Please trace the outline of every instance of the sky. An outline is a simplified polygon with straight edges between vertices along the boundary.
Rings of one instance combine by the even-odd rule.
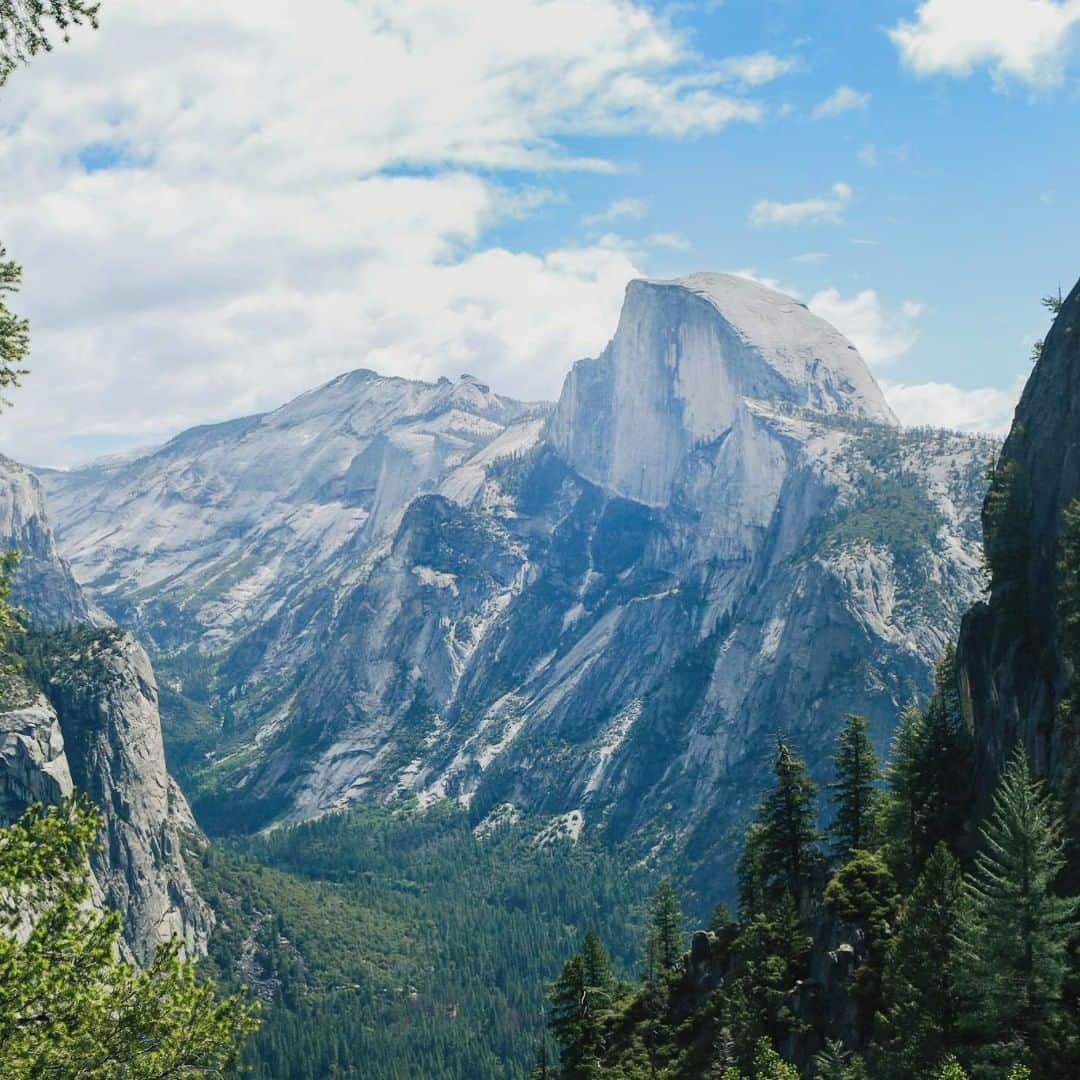
[[[0,419],[0,451],[31,464],[65,465],[166,438],[186,427],[266,410],[353,367],[425,379],[470,372],[511,397],[553,400],[574,360],[600,352],[613,333],[627,281],[707,270],[746,273],[798,297],[855,341],[904,423],[1004,432],[1048,318],[1039,298],[1071,287],[1080,271],[1080,221],[1073,202],[1080,166],[1076,124],[1080,95],[1080,0],[370,0],[103,0],[101,26],[36,59],[0,90],[0,240],[25,269],[25,288],[10,304],[33,321],[32,371]]]

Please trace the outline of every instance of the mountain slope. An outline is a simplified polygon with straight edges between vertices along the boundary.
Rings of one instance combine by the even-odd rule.
[[[855,348],[801,305],[750,282],[724,275],[697,275],[681,281],[631,283],[615,338],[600,358],[575,365],[551,420],[507,405],[494,438],[450,460],[438,482],[417,484],[375,531],[338,502],[320,504],[342,554],[321,560],[299,549],[281,577],[261,558],[267,586],[248,592],[223,641],[212,613],[239,596],[229,583],[205,586],[194,625],[185,622],[163,664],[185,723],[199,716],[199,754],[184,758],[190,789],[206,825],[225,830],[311,816],[352,802],[414,794],[426,803],[448,796],[469,804],[474,815],[541,812],[571,836],[585,828],[671,856],[689,850],[704,874],[726,880],[730,857],[722,841],[752,802],[773,732],[793,730],[821,770],[844,712],[866,713],[881,744],[909,696],[929,689],[932,664],[981,588],[978,514],[991,441],[938,432],[900,430]],[[140,618],[164,597],[191,595],[202,578],[196,562],[146,593],[125,547],[96,555],[88,527],[104,480],[77,474],[48,481],[58,493],[65,547],[103,605]],[[124,469],[162,507],[183,496],[168,460],[154,455]],[[202,521],[219,529],[203,547],[227,548],[235,513],[210,502]],[[341,478],[298,452],[297,466],[315,491]],[[118,535],[145,527],[127,495],[112,510]],[[293,478],[284,468],[267,468],[265,498],[283,502]],[[219,431],[224,458],[239,452],[251,428]],[[376,388],[367,376],[349,391],[364,401]],[[312,429],[334,428],[330,413],[309,417]]]
[[[79,579],[108,611],[161,649],[197,641],[212,647],[234,641],[243,630],[272,615],[295,580],[352,560],[360,549],[387,532],[411,497],[436,485],[453,468],[529,412],[529,407],[497,396],[469,376],[427,384],[380,378],[370,371],[354,371],[304,395],[275,412],[188,431],[157,450],[138,458],[103,464],[72,473],[42,472],[61,544]]]

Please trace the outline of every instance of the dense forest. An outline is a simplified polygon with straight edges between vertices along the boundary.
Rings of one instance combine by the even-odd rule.
[[[224,984],[247,984],[264,1001],[263,1024],[245,1052],[255,1077],[270,1080],[375,1077],[443,1080],[527,1077],[545,1028],[544,982],[558,972],[562,959],[588,926],[600,928],[617,963],[628,968],[634,963],[646,900],[656,881],[647,871],[608,851],[538,834],[542,824],[508,819],[484,836],[475,836],[467,812],[448,803],[424,810],[405,804],[391,808],[362,808],[254,839],[217,842],[189,861],[199,887],[220,917],[207,966]]]
[[[978,821],[971,781],[973,747],[955,689],[954,657],[950,651],[940,664],[935,695],[924,709],[908,708],[899,719],[889,763],[882,770],[861,717],[850,717],[836,745],[834,778],[824,794],[825,807],[796,750],[778,736],[773,765],[774,780],[747,832],[739,866],[738,912],[718,906],[707,929],[694,934],[688,953],[676,896],[668,883],[656,895],[641,948],[642,978],[632,982],[618,979],[599,935],[590,932],[550,989],[552,1034],[562,1052],[558,1065],[541,1056],[533,1076],[581,1080],[585,1077],[789,1080],[808,1075],[826,1080],[1011,1080],[1080,1076],[1078,899],[1061,886],[1068,855],[1064,819],[1050,792],[1030,774],[1025,754],[1016,752],[1003,771],[989,811]],[[830,826],[818,830],[823,809]]]

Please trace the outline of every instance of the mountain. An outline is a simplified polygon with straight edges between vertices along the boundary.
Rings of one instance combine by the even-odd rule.
[[[696,274],[684,280],[632,282],[614,339],[600,357],[575,364],[554,411],[501,400],[471,381],[427,385],[356,372],[268,415],[190,432],[135,462],[43,478],[54,501],[61,547],[97,603],[151,637],[170,693],[166,730],[203,824],[220,831],[307,818],[349,803],[412,796],[425,804],[449,796],[469,805],[475,819],[543,813],[554,835],[589,831],[669,855],[684,851],[710,880],[731,869],[725,838],[753,804],[774,732],[791,731],[820,773],[845,712],[865,713],[880,745],[909,697],[929,691],[932,665],[982,587],[979,510],[992,441],[944,432],[901,430],[854,346],[797,302],[740,277]]]
[[[134,459],[113,459],[77,472],[43,472],[51,512],[77,577],[108,611],[162,650],[197,641],[205,648],[221,647],[273,615],[290,589],[308,576],[340,574],[369,543],[392,530],[405,504],[532,412],[530,407],[495,395],[471,376],[429,384],[382,378],[369,371],[355,371],[303,396],[272,413],[190,430],[156,451]]]
[[[156,944],[178,935],[193,955],[203,954],[214,919],[192,884],[183,856],[183,845],[198,832],[188,804],[166,769],[154,675],[147,654],[128,632],[91,625],[91,610],[56,549],[36,478],[7,459],[0,460],[0,546],[18,548],[24,556],[15,576],[14,598],[21,603],[33,629],[19,645],[21,668],[0,670],[0,820],[11,821],[34,802],[53,803],[77,790],[90,796],[106,819],[101,849],[93,856],[96,901],[122,914],[124,944],[135,959],[148,960]]]

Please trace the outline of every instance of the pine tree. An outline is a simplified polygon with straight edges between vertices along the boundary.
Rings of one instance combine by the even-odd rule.
[[[755,840],[759,845],[760,871],[766,892],[774,896],[779,891],[787,890],[798,903],[819,861],[818,845],[820,834],[816,827],[816,786],[810,778],[804,761],[795,754],[784,740],[778,735],[773,765],[775,787],[758,808],[759,837]]]
[[[549,1026],[562,1051],[562,1074],[565,1080],[578,1080],[599,1075],[603,1046],[603,1021],[611,1006],[614,984],[610,962],[599,936],[590,929],[584,937],[581,951],[567,961],[559,979],[549,987],[548,996],[552,1006],[552,1015]]]
[[[647,974],[650,980],[673,972],[682,959],[685,945],[682,914],[678,899],[670,880],[664,878],[650,904],[650,922],[647,937],[647,956],[646,960]]]
[[[958,1045],[960,1016],[968,977],[967,963],[957,932],[964,918],[967,895],[959,863],[944,844],[938,844],[901,912],[895,935],[888,949],[883,986],[883,1001],[874,1039],[874,1061],[883,1080],[927,1080],[936,1075],[941,1060]]]
[[[1064,825],[1060,812],[1041,782],[1031,777],[1024,749],[1018,747],[1003,771],[993,802],[993,812],[982,830],[982,845],[968,880],[970,911],[964,938],[972,956],[976,999],[968,1020],[983,1045],[983,1057],[989,1061],[1022,1060],[1028,1048],[1036,1059],[1053,1053],[1054,1028],[1062,1009],[1062,990],[1067,970],[1067,946],[1077,921],[1078,899],[1058,896],[1053,889],[1064,864]]]
[[[878,758],[869,737],[869,725],[865,718],[851,714],[838,738],[834,764],[834,780],[828,787],[835,806],[835,816],[830,831],[834,859],[845,860],[856,849],[872,850],[876,845],[878,785],[882,775]]]

